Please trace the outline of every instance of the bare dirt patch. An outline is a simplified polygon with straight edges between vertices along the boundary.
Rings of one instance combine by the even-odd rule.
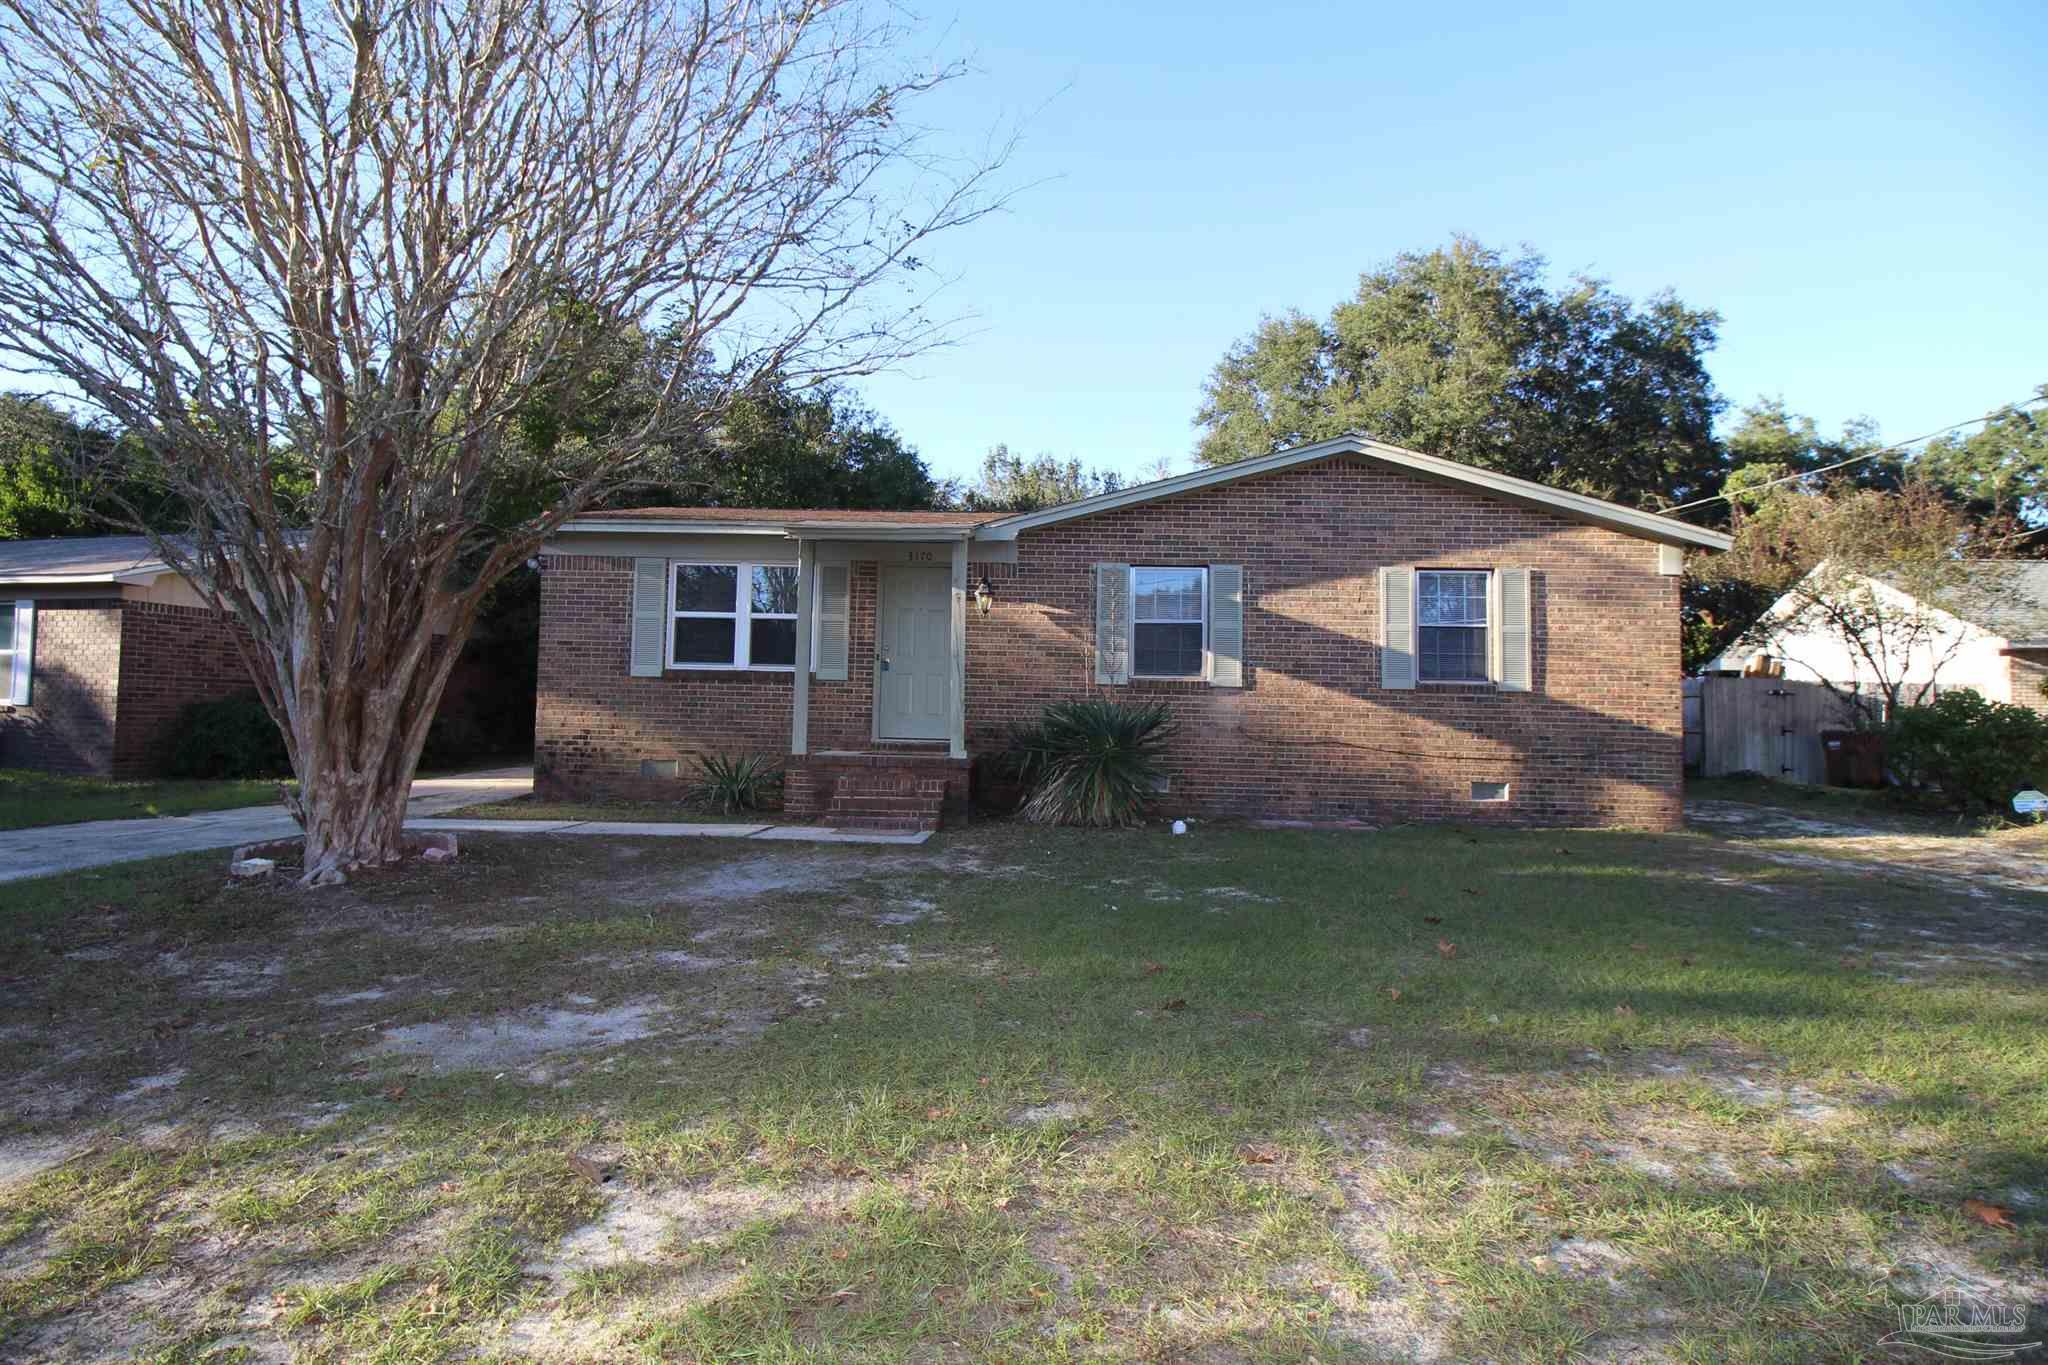
[[[1959,829],[1951,834],[1899,831],[1802,816],[1773,807],[1732,801],[1693,799],[1686,803],[1686,820],[1725,836],[1728,848],[1784,865],[1804,867],[1862,867],[1879,876],[1912,878],[1981,898],[2048,889],[2048,858],[2038,844],[2018,831],[1984,834]]]
[[[705,1254],[749,1226],[794,1219],[815,1223],[848,1206],[863,1187],[852,1181],[827,1181],[786,1189],[740,1184],[705,1183],[665,1188],[621,1186],[599,1218],[571,1231],[525,1267],[527,1274],[542,1282],[540,1302],[506,1326],[497,1347],[546,1360],[606,1358],[619,1351],[622,1333],[646,1312],[671,1315],[726,1293],[744,1274],[744,1262],[715,1260]],[[580,1284],[590,1273],[622,1268],[643,1272],[637,1286],[595,1318],[570,1300]]]
[[[90,1144],[83,1135],[43,1135],[17,1137],[0,1141],[0,1187],[23,1182],[57,1166],[85,1149]]]
[[[555,1053],[604,1048],[648,1038],[666,1028],[664,1004],[653,998],[637,998],[603,1010],[535,1009],[464,1022],[423,1023],[384,1029],[373,1051],[388,1056],[423,1061],[437,1072],[518,1067]]]

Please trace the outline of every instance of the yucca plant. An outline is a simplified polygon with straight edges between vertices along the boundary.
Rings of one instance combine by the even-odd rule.
[[[685,800],[722,814],[766,810],[770,793],[779,784],[780,774],[765,757],[750,754],[731,755],[699,755],[700,780],[685,793]]]
[[[1026,818],[1040,823],[1111,827],[1140,824],[1146,803],[1164,775],[1163,754],[1178,727],[1165,703],[1125,704],[1092,699],[1051,704],[1035,727],[1012,732],[1011,762],[1030,792],[1022,808]]]

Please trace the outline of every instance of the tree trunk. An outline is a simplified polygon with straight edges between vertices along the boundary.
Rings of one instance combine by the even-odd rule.
[[[356,871],[395,863],[403,858],[402,831],[412,773],[411,769],[389,781],[375,781],[359,776],[352,777],[330,767],[317,774],[302,774],[299,816],[306,832],[301,886],[337,885]]]
[[[300,788],[290,808],[305,832],[302,887],[340,884],[355,872],[387,866],[402,859],[405,810],[427,733],[454,665],[474,623],[476,594],[422,593],[404,620],[384,622],[388,635],[313,628],[313,612],[301,612],[274,654],[259,649],[251,661],[259,689],[284,735]],[[385,601],[397,595],[388,581],[374,581],[368,598]],[[437,637],[431,623],[439,620],[446,630]],[[353,648],[336,647],[351,636]]]

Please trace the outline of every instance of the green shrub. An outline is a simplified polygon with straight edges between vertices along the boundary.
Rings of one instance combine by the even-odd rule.
[[[290,766],[284,739],[254,690],[215,700],[193,703],[182,709],[165,758],[166,775],[179,778],[232,779],[289,776]]]
[[[2028,707],[1989,701],[1974,691],[1960,690],[1943,694],[1933,703],[1901,709],[1889,748],[1890,765],[1907,784],[1933,786],[1951,803],[1969,809],[1987,809],[2009,816],[2011,796],[2023,788],[2048,780],[2048,717]]]
[[[1165,703],[1124,704],[1094,699],[1048,705],[1037,726],[1014,729],[1002,767],[1016,775],[1028,791],[1023,807],[1024,816],[1038,823],[1120,827],[1141,823],[1146,805],[1164,777],[1163,752],[1178,728]]]
[[[723,814],[771,809],[782,778],[768,759],[758,755],[703,755],[698,758],[701,779],[686,792],[685,800]]]

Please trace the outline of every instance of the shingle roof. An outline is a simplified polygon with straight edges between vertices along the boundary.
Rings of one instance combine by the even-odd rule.
[[[113,581],[116,575],[133,570],[163,570],[162,561],[144,536],[100,536],[26,540],[0,541],[0,581],[66,580]]]
[[[1964,584],[1948,593],[1941,605],[1955,615],[2009,640],[2048,640],[2048,560],[1985,560],[1974,562]]]
[[[974,526],[998,519],[1006,514],[998,512],[912,511],[849,509],[734,508],[730,507],[666,507],[596,511],[578,515],[576,521],[649,521],[818,524],[833,523],[890,525]]]

